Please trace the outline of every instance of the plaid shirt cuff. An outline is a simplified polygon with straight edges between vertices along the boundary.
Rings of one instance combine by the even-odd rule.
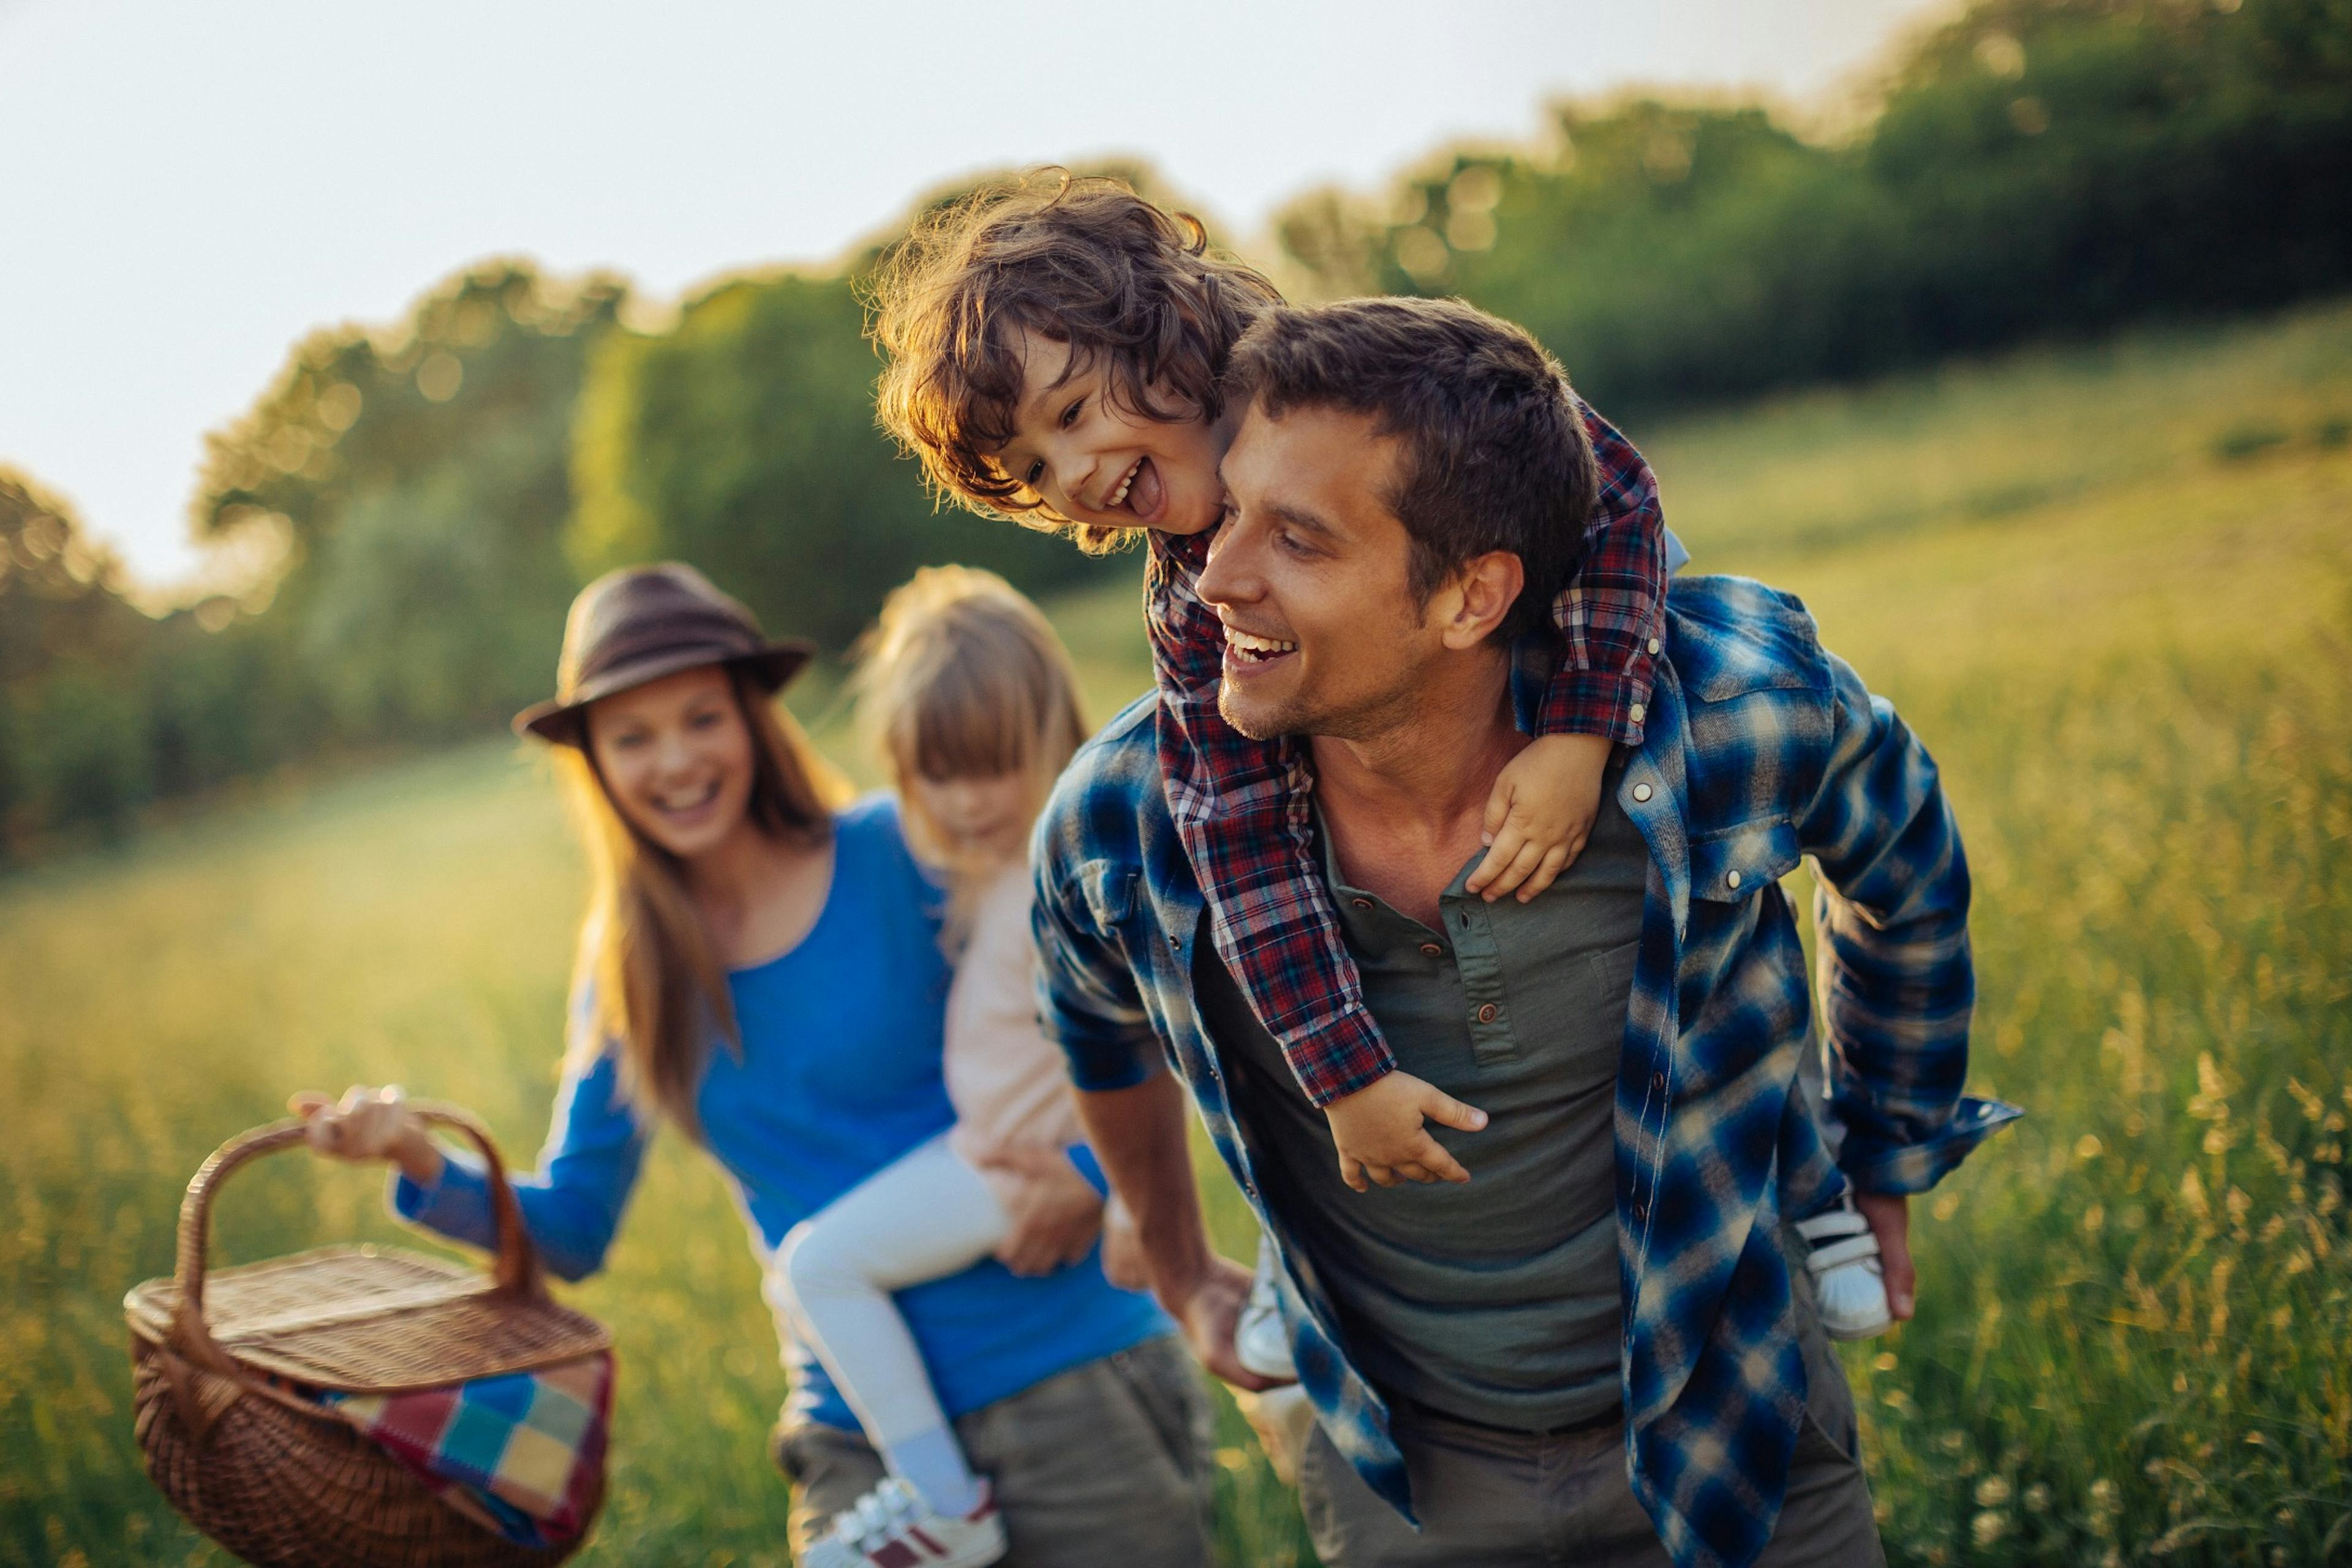
[[[1990,1134],[2024,1114],[2021,1108],[2000,1101],[1963,1096],[1944,1129],[1922,1140],[1895,1144],[1871,1138],[1859,1128],[1852,1129],[1839,1155],[1839,1163],[1856,1189],[1861,1192],[1906,1195],[1927,1192],[1954,1169]]]
[[[1601,734],[1624,746],[1638,746],[1643,741],[1650,682],[1628,673],[1574,668],[1562,665],[1547,688],[1540,713],[1540,731],[1546,734]]]
[[[1395,1070],[1397,1063],[1376,1023],[1360,1002],[1322,1018],[1303,1024],[1283,1020],[1284,1026],[1271,1030],[1284,1044],[1285,1058],[1309,1101],[1320,1109],[1371,1085]]]

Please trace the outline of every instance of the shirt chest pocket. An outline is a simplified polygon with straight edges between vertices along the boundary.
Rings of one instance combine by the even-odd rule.
[[[1077,866],[1072,877],[1097,931],[1108,934],[1118,929],[1134,911],[1139,874],[1133,868],[1111,860],[1093,860]]]
[[[1165,956],[1152,949],[1140,872],[1131,865],[1109,859],[1082,863],[1072,875],[1077,892],[1096,935],[1122,952],[1138,984],[1148,990]]]
[[[1784,817],[1748,822],[1694,840],[1690,847],[1691,892],[1696,916],[1698,905],[1741,904],[1795,868],[1802,858],[1793,825]]]

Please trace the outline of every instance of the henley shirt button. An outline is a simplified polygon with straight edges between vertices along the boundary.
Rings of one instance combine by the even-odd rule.
[[[1360,910],[1369,910],[1373,907],[1371,901],[1368,899],[1359,897],[1351,900],[1352,906]]]
[[[1742,874],[1737,869],[1732,869],[1727,875],[1727,885],[1732,889],[1738,889],[1742,883]]]
[[[1648,1212],[1647,1205],[1645,1201],[1637,1200],[1633,1206],[1633,1216],[1637,1223],[1645,1223]]]
[[[1426,942],[1420,945],[1420,951],[1423,956],[1434,959],[1441,956],[1444,950],[1440,944],[1433,942]]]
[[[1477,1010],[1475,1016],[1476,1021],[1481,1024],[1491,1024],[1497,1016],[1498,1009],[1496,1004],[1488,1003],[1481,1005]]]
[[[1646,783],[1635,784],[1632,792],[1633,799],[1638,802],[1646,802],[1652,798],[1653,793],[1652,787]]]
[[[1654,656],[1658,655],[1662,650],[1662,642],[1658,639],[1654,637],[1646,644],[1648,653]]]
[[[1667,1082],[1665,1076],[1663,1072],[1653,1073],[1652,1088],[1654,1092],[1662,1095],[1666,1091]]]

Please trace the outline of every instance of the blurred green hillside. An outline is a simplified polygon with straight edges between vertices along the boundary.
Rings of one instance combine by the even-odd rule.
[[[830,266],[725,278],[661,318],[613,277],[549,278],[521,260],[480,263],[430,289],[398,322],[323,330],[301,343],[251,407],[214,433],[191,517],[215,553],[212,596],[158,623],[128,608],[121,575],[31,476],[0,474],[0,862],[128,828],[154,806],[297,764],[487,735],[547,682],[569,594],[606,565],[670,554],[696,560],[780,630],[811,634],[839,653],[915,565],[953,558],[991,565],[1040,594],[1121,580],[1133,569],[933,507],[869,419],[874,356],[861,336],[857,286],[900,230],[892,227]],[[2078,342],[2136,320],[2202,318],[2352,289],[2352,0],[1980,0],[1889,62],[1869,110],[1836,136],[1805,136],[1764,108],[1633,100],[1556,105],[1547,135],[1522,147],[1438,150],[1376,193],[1315,192],[1279,215],[1265,262],[1305,293],[1454,292],[1530,327],[1559,353],[1586,394],[1640,437],[1698,409],[1777,387],[1832,383],[2028,341]],[[2010,503],[2058,481],[2055,468],[2018,479]],[[1173,201],[1147,168],[1118,167],[1146,194]]]
[[[1633,418],[1774,387],[1843,379],[2033,338],[2079,340],[2134,319],[2241,309],[2346,287],[2352,270],[2352,8],[2331,0],[1979,0],[1888,62],[1870,112],[1843,135],[1810,140],[1763,107],[1635,101],[1559,104],[1542,144],[1441,151],[1376,194],[1326,191],[1303,199],[1278,221],[1284,241],[1323,292],[1454,293],[1536,331],[1599,406]]]
[[[2233,327],[2145,332],[1664,424],[1649,439],[1671,515],[1706,568],[1754,573],[1805,595],[1833,646],[1895,702],[1941,761],[1976,868],[1979,1013],[1972,1088],[2022,1101],[2032,1113],[1915,1211],[1924,1286],[1917,1322],[1849,1352],[1892,1558],[1902,1568],[2114,1563],[2307,1568],[2352,1561],[2352,1242],[2344,1199],[2352,1024],[2352,306],[2336,304]],[[582,878],[540,765],[498,742],[258,798],[0,883],[0,1566],[217,1563],[145,1482],[131,1438],[121,1292],[169,1267],[180,1187],[219,1140],[275,1115],[291,1088],[390,1080],[477,1106],[518,1156],[541,1137],[558,1068],[562,999]],[[612,1504],[584,1563],[781,1563],[786,1496],[761,1445],[783,1386],[739,1216],[706,1162],[665,1135],[605,1273],[568,1296],[615,1326],[623,1364]],[[338,1239],[396,1237],[375,1179],[287,1156],[239,1177],[220,1205],[220,1252],[238,1261]],[[1297,1510],[1228,1412],[1220,1458],[1220,1531],[1234,1568],[1307,1563]],[[1130,582],[1054,601],[1098,719],[1148,682]],[[1209,1184],[1223,1246],[1246,1258],[1249,1225],[1235,1194]],[[814,685],[794,697],[829,748],[846,734],[836,700]]]

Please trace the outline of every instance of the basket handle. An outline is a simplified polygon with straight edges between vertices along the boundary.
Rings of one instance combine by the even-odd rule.
[[[244,1381],[234,1362],[216,1345],[204,1319],[203,1290],[206,1274],[210,1213],[217,1190],[231,1173],[250,1161],[304,1142],[308,1122],[301,1119],[288,1119],[242,1133],[216,1149],[190,1181],[180,1214],[175,1276],[177,1293],[171,1334],[176,1349],[192,1363]],[[469,1112],[455,1105],[423,1100],[408,1102],[407,1109],[423,1121],[449,1128],[471,1142],[484,1157],[498,1242],[493,1274],[497,1292],[532,1300],[544,1293],[535,1249],[524,1227],[520,1205],[508,1180],[499,1153],[487,1129]]]

